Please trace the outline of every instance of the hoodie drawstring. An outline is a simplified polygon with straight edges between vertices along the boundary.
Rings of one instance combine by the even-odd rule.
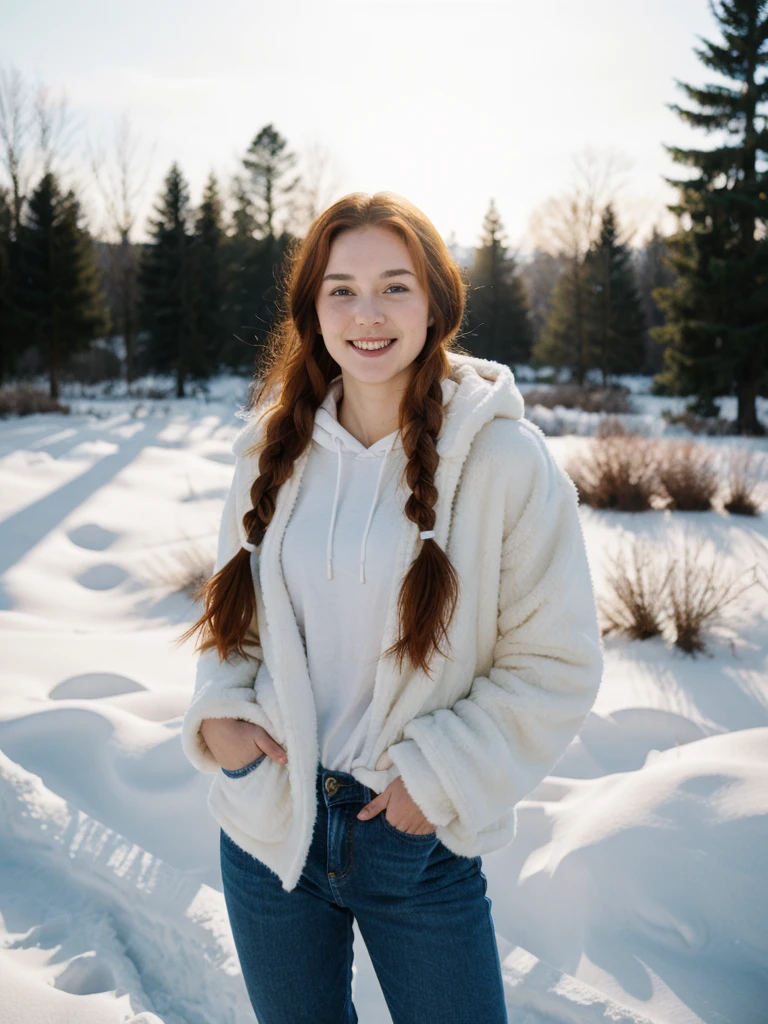
[[[327,542],[327,579],[333,579],[332,562],[332,545],[333,531],[335,523],[339,491],[340,487],[342,460],[340,437],[336,436],[335,441],[337,452],[337,478]]]
[[[379,496],[383,474],[387,459],[393,448],[397,435],[396,433],[391,443],[381,460],[375,489],[361,543],[360,558],[360,582],[365,584],[365,561],[367,538],[370,526]],[[332,553],[333,533],[335,524],[340,486],[342,461],[341,440],[337,435],[335,441],[337,453],[337,474],[336,485],[327,542],[327,576],[329,580],[333,578],[332,561]]]

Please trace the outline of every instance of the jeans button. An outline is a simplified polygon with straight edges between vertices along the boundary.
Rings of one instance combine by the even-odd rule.
[[[332,777],[328,777],[325,782],[325,788],[328,794],[331,795],[335,794],[339,786],[338,780]]]

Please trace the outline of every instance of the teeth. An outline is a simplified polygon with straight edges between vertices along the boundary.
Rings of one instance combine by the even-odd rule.
[[[368,350],[374,350],[386,347],[395,339],[389,339],[391,340],[376,342],[357,342],[353,341],[352,344],[357,348]]]

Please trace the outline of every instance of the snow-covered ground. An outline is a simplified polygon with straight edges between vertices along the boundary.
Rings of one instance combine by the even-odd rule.
[[[0,1024],[237,1024],[253,1019],[231,937],[220,882],[217,827],[206,808],[209,777],[197,773],[182,754],[178,732],[193,678],[194,646],[173,643],[196,614],[184,582],[213,559],[218,520],[232,470],[231,440],[241,423],[234,413],[246,394],[247,380],[221,376],[207,394],[184,400],[66,397],[72,412],[0,420],[0,985]],[[640,642],[607,636],[605,675],[595,708],[554,773],[519,806],[521,827],[513,844],[483,858],[505,977],[511,1024],[592,1024],[596,1022],[763,1024],[768,1018],[768,677],[766,673],[768,589],[753,585],[709,633],[709,654],[690,659],[662,639]],[[605,554],[632,535],[676,539],[684,526],[736,571],[755,566],[768,581],[767,520],[708,513],[602,513],[583,507],[581,514],[597,591],[605,593]],[[361,1024],[386,1024],[390,1019],[361,936],[356,929],[354,995]],[[548,440],[561,465],[586,438],[561,435]],[[656,421],[673,400],[644,395],[641,413]],[[716,438],[699,442],[768,448],[761,439]]]

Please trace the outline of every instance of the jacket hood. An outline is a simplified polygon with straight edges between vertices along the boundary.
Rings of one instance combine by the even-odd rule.
[[[437,448],[439,457],[465,459],[476,433],[493,418],[521,419],[524,411],[524,401],[509,367],[498,362],[449,351],[451,374],[442,381],[443,402],[445,417]],[[382,478],[390,453],[403,449],[400,431],[396,430],[367,448],[338,423],[337,407],[342,391],[342,375],[337,376],[330,382],[325,398],[316,411],[312,439],[337,455],[336,487],[328,530],[327,551],[327,579],[333,579],[333,537],[344,458],[380,459],[379,471],[366,523],[362,533],[360,554],[360,582],[365,584],[365,557],[367,537],[379,496]],[[239,456],[253,443],[253,428],[260,415],[251,413],[248,417],[249,422],[235,439],[231,450]],[[421,531],[421,540],[434,537],[433,531]]]

